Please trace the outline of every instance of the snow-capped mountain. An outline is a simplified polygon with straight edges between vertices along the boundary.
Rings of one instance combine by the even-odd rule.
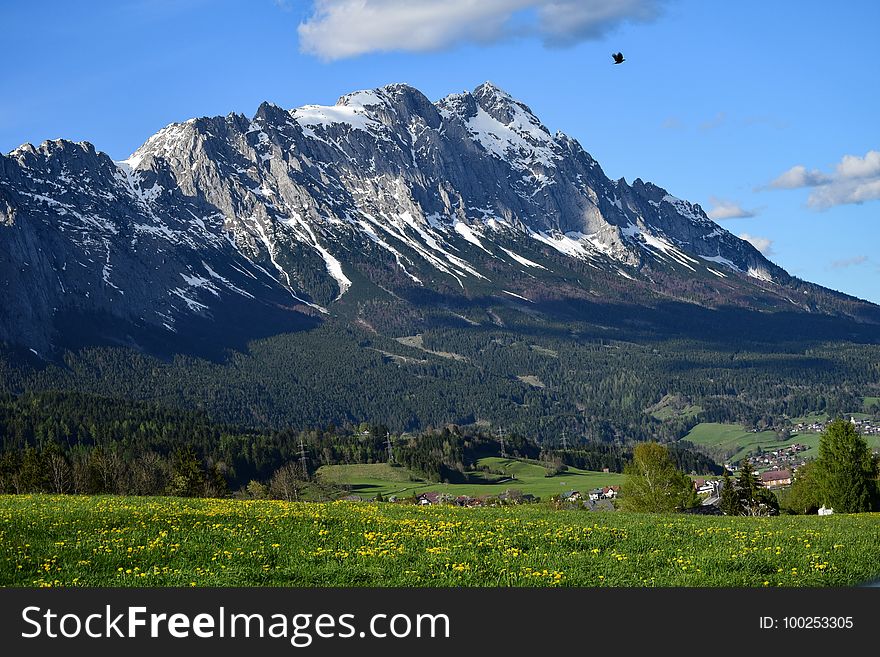
[[[343,95],[334,106],[307,105],[290,111],[265,102],[251,119],[239,114],[173,123],[152,136],[128,159],[116,162],[86,142],[48,141],[37,147],[27,144],[0,158],[0,278],[4,308],[0,321],[0,339],[41,350],[49,348],[83,316],[103,318],[96,325],[127,325],[177,335],[194,320],[234,320],[240,326],[271,315],[280,321],[319,321],[360,287],[398,298],[418,290],[467,295],[496,293],[534,302],[522,280],[541,280],[545,289],[562,280],[573,295],[591,273],[636,287],[646,294],[677,295],[669,280],[689,281],[685,300],[706,303],[708,299],[819,311],[831,293],[795,280],[750,245],[711,221],[699,206],[677,198],[651,183],[611,181],[578,142],[560,132],[552,135],[528,107],[488,82],[471,92],[454,94],[434,103],[413,87],[401,84]],[[862,304],[849,298],[844,312],[859,314]],[[597,292],[614,298],[614,287]]]

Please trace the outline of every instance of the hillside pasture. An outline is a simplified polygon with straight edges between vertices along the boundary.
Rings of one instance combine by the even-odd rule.
[[[467,483],[449,483],[431,482],[403,467],[393,467],[387,464],[368,464],[323,466],[317,472],[317,479],[324,483],[344,487],[352,494],[371,499],[378,494],[384,496],[410,496],[428,492],[444,493],[455,496],[464,495],[473,496],[496,495],[510,488],[545,499],[553,495],[576,489],[583,493],[595,488],[622,484],[625,475],[617,473],[594,472],[571,467],[567,471],[547,478],[547,468],[537,462],[528,462],[518,459],[495,457],[485,457],[476,462],[476,471],[465,473]]]

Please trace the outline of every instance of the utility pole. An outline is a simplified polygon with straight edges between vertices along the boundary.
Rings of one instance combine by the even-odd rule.
[[[307,458],[304,444],[301,435],[299,440],[300,456],[300,463],[304,479],[308,479]]]
[[[388,463],[390,464],[394,462],[394,458],[392,448],[392,444],[390,432],[386,433],[386,444]]]
[[[497,431],[497,434],[499,438],[501,449],[501,458],[507,458],[506,451],[504,433],[503,429],[499,427]]]

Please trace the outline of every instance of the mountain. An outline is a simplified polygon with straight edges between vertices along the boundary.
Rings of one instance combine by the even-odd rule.
[[[454,423],[513,427],[539,438],[584,435],[606,440],[681,437],[699,418],[764,426],[811,411],[857,411],[864,396],[880,396],[880,307],[797,279],[707,217],[702,208],[645,181],[611,180],[578,142],[560,132],[551,134],[526,105],[488,83],[433,103],[415,88],[401,84],[347,94],[331,106],[310,105],[289,110],[264,102],[251,119],[239,114],[174,123],[156,133],[124,161],[115,161],[89,144],[60,140],[21,146],[0,159],[0,393],[61,389],[204,410],[215,420],[262,428],[370,421],[400,430]]]
[[[345,95],[333,106],[311,105],[288,111],[264,102],[252,119],[239,114],[173,123],[152,136],[128,159],[117,163],[87,142],[47,141],[37,147],[27,144],[0,158],[0,265],[5,311],[0,319],[0,339],[47,353],[77,336],[136,345],[150,333],[181,345],[199,332],[240,333],[242,320],[259,316],[265,333],[313,325],[355,291],[407,299],[429,291],[443,295],[499,295],[536,302],[538,296],[673,297],[697,303],[838,313],[877,322],[878,308],[793,279],[749,244],[712,222],[699,206],[677,198],[651,183],[608,180],[598,163],[574,140],[561,132],[552,135],[526,105],[487,82],[470,93],[453,94],[435,103],[403,83]],[[589,281],[611,279],[598,294]]]

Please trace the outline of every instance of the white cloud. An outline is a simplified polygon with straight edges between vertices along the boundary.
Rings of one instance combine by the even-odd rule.
[[[845,154],[830,175],[817,170],[808,171],[803,165],[794,166],[768,185],[773,188],[788,189],[807,187],[814,188],[807,200],[808,206],[818,209],[825,209],[842,204],[858,204],[868,201],[880,199],[880,151],[869,150],[864,157]]]
[[[401,51],[418,52],[437,50],[468,42],[489,43],[525,36],[540,37],[547,46],[564,46],[600,37],[623,22],[647,22],[657,18],[662,0],[445,0],[441,2],[434,0],[313,0],[313,14],[298,26],[301,50],[327,60],[343,59],[373,52]]]
[[[846,204],[860,204],[866,201],[876,200],[880,199],[880,178],[873,180],[855,182],[850,180],[836,180],[831,184],[819,188],[810,194],[807,202],[810,207],[821,209],[826,209],[834,206]]]
[[[834,269],[842,269],[863,264],[869,260],[868,256],[864,255],[860,255],[838,260],[831,262],[831,267]]]
[[[717,198],[713,196],[709,198],[714,207],[707,212],[707,216],[714,220],[721,220],[737,218],[750,218],[756,216],[756,211],[744,209],[739,203],[732,201]]]
[[[871,150],[862,158],[850,155],[845,155],[837,166],[836,170],[838,178],[875,178],[880,177],[880,151]]]
[[[564,45],[571,45],[584,40],[598,39],[622,22],[651,22],[659,16],[659,2],[655,0],[539,0],[527,3],[538,9],[539,21],[538,30],[547,45],[559,46]]]
[[[803,165],[796,165],[782,174],[771,182],[769,186],[778,189],[791,189],[821,185],[829,181],[829,177],[817,170],[808,171]]]
[[[773,246],[773,240],[764,237],[754,236],[747,233],[743,233],[738,236],[748,242],[764,255],[767,256],[772,255],[773,251],[772,244]]]

